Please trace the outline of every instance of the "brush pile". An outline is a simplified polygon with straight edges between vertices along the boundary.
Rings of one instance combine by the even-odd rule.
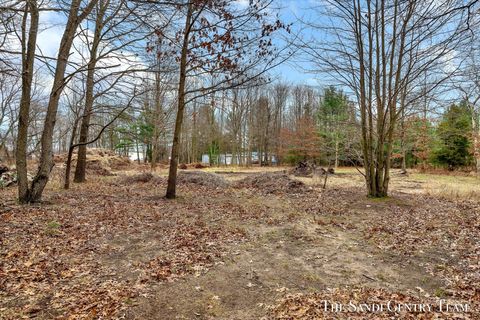
[[[131,166],[131,162],[129,158],[118,155],[113,151],[111,150],[95,148],[87,149],[87,171],[93,174],[105,176],[110,176],[115,174],[112,171],[124,170]],[[54,156],[54,162],[59,163],[65,164],[68,154],[60,154]],[[74,153],[72,159],[72,169],[76,166],[77,157],[77,153]]]
[[[282,172],[274,172],[270,173],[266,173],[255,175],[248,176],[240,180],[235,185],[240,188],[253,188],[258,190],[266,194],[289,193],[302,193],[308,190],[303,182],[296,180],[292,179],[286,174]]]

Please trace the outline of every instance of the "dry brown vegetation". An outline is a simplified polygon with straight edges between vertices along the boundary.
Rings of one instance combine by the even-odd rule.
[[[441,181],[455,190],[455,179],[412,173],[408,176],[395,175],[391,198],[373,200],[365,197],[360,177],[353,169],[343,170],[329,178],[326,191],[314,177],[298,179],[283,173],[261,172],[257,169],[209,169],[205,171],[186,171],[179,176],[179,199],[167,200],[162,197],[166,185],[165,170],[153,174],[139,171],[117,172],[117,177],[96,176],[84,185],[73,185],[71,190],[63,191],[54,180],[40,205],[20,206],[15,202],[15,188],[1,189],[0,232],[0,319],[38,318],[43,319],[310,319],[366,318],[379,319],[391,317],[428,319],[461,317],[471,319],[480,318],[480,201],[474,194],[454,198],[432,193],[430,180]],[[336,314],[322,311],[321,301],[372,303],[386,301],[438,304],[440,299],[470,304],[470,312],[392,313]],[[476,178],[462,177],[464,188],[469,183],[475,191]]]
[[[236,182],[237,186],[242,188],[253,188],[263,193],[269,194],[270,193],[280,193],[284,192],[291,193],[298,193],[307,192],[307,188],[306,188],[304,183],[300,181],[292,179],[286,174],[282,172],[275,172],[271,173],[262,173],[248,176]]]
[[[87,152],[86,168],[88,172],[92,174],[110,176],[108,175],[113,175],[113,171],[128,169],[131,165],[131,161],[126,157],[118,156],[114,151],[106,149],[94,148],[90,148]],[[58,154],[60,155],[55,155],[54,160],[56,164],[63,167],[67,159],[67,154]],[[74,168],[76,165],[77,157],[77,153],[75,152],[72,158],[72,167]]]

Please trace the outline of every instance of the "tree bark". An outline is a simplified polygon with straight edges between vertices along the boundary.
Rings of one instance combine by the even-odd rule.
[[[178,102],[174,133],[171,154],[167,189],[166,196],[167,199],[174,199],[176,196],[176,187],[179,151],[179,141],[182,128],[182,124],[184,116],[185,102],[185,86],[186,80],[187,58],[189,41],[189,37],[191,26],[191,22],[193,14],[193,4],[190,0],[188,6],[186,18],[184,37],[181,51],[180,74],[178,92]]]
[[[400,124],[401,129],[400,142],[401,155],[402,159],[401,166],[401,172],[403,173],[407,173],[406,162],[406,145],[405,138],[406,140],[405,115],[405,106],[406,90],[404,90],[402,94],[401,101],[402,114],[401,117],[401,126]]]
[[[151,166],[151,170],[154,171],[156,167],[160,151],[160,135],[163,128],[163,120],[163,115],[162,104],[161,97],[162,99],[161,85],[161,81],[159,72],[157,69],[155,76],[155,103],[154,124],[152,140],[152,153]],[[159,64],[158,60],[156,64]]]
[[[71,164],[74,150],[75,146],[74,147],[74,143],[76,136],[79,119],[78,116],[75,120],[73,129],[70,141],[69,149],[68,150],[68,154],[66,162],[65,176],[64,185],[64,189],[69,189],[70,183]]]
[[[16,162],[18,185],[18,195],[20,204],[29,202],[30,196],[30,189],[28,184],[27,165],[27,156],[28,134],[29,119],[31,99],[31,94],[35,53],[38,30],[39,14],[36,0],[27,0],[22,25],[22,89],[18,122],[18,130],[16,152]],[[28,41],[26,44],[26,33],[27,15],[30,10],[30,24],[28,34]]]
[[[80,146],[78,148],[77,160],[74,177],[74,182],[81,183],[86,181],[86,165],[87,145],[83,143],[88,142],[89,129],[91,117],[93,109],[94,99],[94,78],[96,69],[98,49],[101,38],[101,34],[104,24],[104,18],[107,7],[110,1],[104,1],[102,4],[97,14],[95,26],[94,39],[93,37],[92,47],[90,51],[90,57],[87,74],[85,100],[85,106],[81,124],[79,139]]]
[[[53,152],[52,147],[53,135],[60,96],[65,86],[65,72],[69,57],[70,51],[77,28],[80,23],[89,13],[97,1],[92,0],[79,17],[78,13],[81,1],[76,0],[72,2],[65,30],[61,42],[55,72],[54,80],[45,118],[44,127],[41,138],[41,150],[39,167],[36,175],[33,179],[28,202],[37,202],[41,200],[42,194],[45,187],[48,182],[51,170],[53,167]]]

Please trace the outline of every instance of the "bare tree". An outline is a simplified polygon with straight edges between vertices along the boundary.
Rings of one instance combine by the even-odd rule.
[[[395,126],[405,107],[409,103],[399,104],[400,96],[403,89],[419,81],[427,73],[431,90],[446,80],[456,69],[453,63],[456,48],[466,39],[471,7],[455,0],[439,3],[428,1],[382,1],[358,0],[356,1],[326,1],[328,5],[323,8],[315,7],[329,17],[329,25],[321,25],[315,22],[307,23],[313,30],[325,32],[329,35],[324,42],[304,41],[301,45],[302,49],[317,61],[321,71],[334,77],[343,85],[349,87],[356,97],[362,128],[362,159],[368,195],[374,197],[387,197],[390,178],[390,166]],[[471,5],[476,5],[474,0]]]
[[[19,110],[17,139],[16,150],[16,162],[18,185],[20,203],[25,203],[30,201],[30,189],[28,185],[27,168],[27,152],[28,136],[29,118],[31,103],[31,97],[35,55],[37,37],[38,33],[39,15],[38,5],[36,0],[30,0],[25,3],[24,15],[23,15],[21,31],[22,65],[22,91]],[[28,20],[30,24],[27,26]]]
[[[176,192],[176,182],[180,140],[186,104],[200,97],[219,91],[234,87],[243,85],[257,78],[277,62],[278,54],[274,50],[270,36],[274,32],[285,27],[279,20],[267,21],[263,14],[272,1],[250,1],[249,5],[243,8],[232,2],[207,0],[197,1],[178,1],[174,4],[180,7],[180,15],[184,23],[173,42],[173,46],[178,48],[178,60],[180,64],[179,72],[178,101],[170,164],[166,198],[175,198]],[[193,77],[198,78],[215,75],[215,83],[206,83],[199,87],[187,89],[187,81]],[[168,39],[167,35],[160,35],[163,39]]]
[[[85,142],[89,140],[89,130],[91,118],[94,112],[94,102],[121,85],[124,78],[128,78],[135,72],[143,71],[144,67],[132,59],[125,51],[136,51],[135,44],[144,39],[149,34],[140,27],[142,23],[134,13],[141,10],[140,5],[136,4],[130,5],[126,0],[100,0],[92,12],[95,27],[92,36],[87,28],[82,34],[84,39],[83,43],[88,49],[85,104],[81,121],[78,156],[74,180],[76,182],[84,182],[86,177],[86,146]],[[122,63],[129,66],[118,71]],[[110,62],[112,60],[118,63]]]
[[[461,99],[466,103],[470,110],[472,134],[472,143],[473,153],[475,160],[476,173],[480,176],[480,48],[480,38],[478,35],[480,28],[480,17],[478,14],[469,20],[469,26],[472,31],[472,40],[459,50],[459,55],[462,61],[460,74],[457,78],[451,78],[450,87],[456,90],[460,93]]]
[[[289,89],[287,84],[283,83],[278,83],[273,86],[270,94],[272,101],[274,110],[273,111],[273,130],[273,146],[272,146],[278,161],[278,157],[280,149],[280,132],[282,127],[284,123],[284,113],[286,112],[287,100],[289,93]]]
[[[65,86],[66,81],[65,72],[70,54],[70,50],[78,27],[91,11],[98,0],[90,0],[83,9],[81,8],[82,0],[73,0],[70,6],[65,29],[60,43],[60,47],[56,64],[54,78],[43,129],[41,140],[41,150],[39,167],[30,187],[28,186],[26,164],[26,146],[27,142],[25,138],[28,127],[28,123],[22,119],[28,116],[28,106],[21,107],[21,116],[19,120],[19,136],[17,146],[17,166],[19,185],[19,202],[24,203],[37,202],[41,200],[43,191],[48,181],[53,164],[52,143],[53,135],[57,113],[60,96]],[[22,69],[27,70],[34,61],[35,43],[32,39],[31,48],[29,45],[23,56],[27,65]],[[36,28],[29,27],[35,31],[31,36],[36,39]],[[25,92],[25,99],[29,101],[28,92]],[[38,27],[38,15],[35,19]],[[25,87],[28,89],[28,83]],[[32,48],[32,52],[28,51]]]
[[[15,75],[11,75],[7,73],[0,73],[0,153],[3,152],[8,160],[10,160],[9,146],[7,144],[9,137],[15,129],[16,122],[17,124],[19,95],[18,96],[19,77]],[[0,155],[0,162],[2,155]]]

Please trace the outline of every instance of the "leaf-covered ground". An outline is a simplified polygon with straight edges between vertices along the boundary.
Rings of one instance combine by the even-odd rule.
[[[322,190],[315,181],[304,180],[306,187],[292,183],[281,174],[279,182],[252,180],[251,172],[209,177],[205,175],[186,175],[179,187],[179,199],[164,200],[165,178],[94,177],[87,183],[63,192],[52,182],[42,204],[24,207],[15,203],[15,189],[3,189],[0,195],[0,319],[36,318],[41,319],[330,319],[353,317],[379,319],[392,317],[419,318],[480,318],[480,205],[478,200],[448,200],[425,194],[420,184],[408,177],[398,177],[391,198],[380,200],[366,199],[362,187],[348,182],[359,178],[340,174],[334,177],[327,190]],[[322,310],[322,301],[357,302],[388,301],[438,304],[440,300],[469,305],[468,312],[390,313],[333,313]],[[298,191],[288,192],[294,184]],[[268,192],[260,189],[268,185]]]

